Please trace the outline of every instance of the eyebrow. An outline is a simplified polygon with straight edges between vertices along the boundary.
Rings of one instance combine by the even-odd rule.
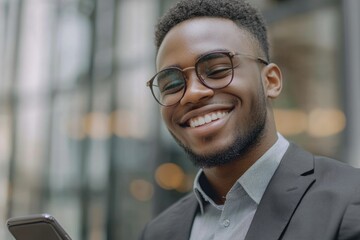
[[[233,52],[228,49],[224,48],[217,48],[219,49],[215,49],[208,51],[207,51],[198,55],[195,62],[196,62],[201,58],[205,56],[210,53],[220,51],[224,51]],[[162,69],[159,70],[159,72],[166,69],[171,68],[175,68],[184,69],[178,64],[175,64],[167,66]]]
[[[221,51],[228,52],[233,52],[228,49],[222,48],[218,48],[220,49],[214,49],[203,53],[198,56],[196,60],[197,61],[201,58],[210,53],[219,51],[220,53]]]

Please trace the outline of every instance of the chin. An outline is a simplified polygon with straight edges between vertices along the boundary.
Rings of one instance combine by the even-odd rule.
[[[233,141],[229,143],[229,137],[226,142],[214,142],[206,144],[205,148],[201,150],[198,147],[197,149],[186,146],[178,141],[179,145],[183,148],[195,166],[204,168],[208,168],[226,165],[235,161],[239,161],[246,155],[259,145],[263,137],[265,125],[265,122],[260,122],[263,124],[257,124],[255,128],[254,128],[246,134],[238,133]]]

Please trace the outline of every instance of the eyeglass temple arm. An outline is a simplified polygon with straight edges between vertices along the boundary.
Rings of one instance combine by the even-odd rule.
[[[261,58],[257,58],[257,60],[261,63],[265,65],[268,65],[269,63],[269,62]]]

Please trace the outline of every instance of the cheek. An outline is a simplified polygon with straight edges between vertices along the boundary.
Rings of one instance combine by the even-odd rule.
[[[168,108],[162,107],[160,111],[162,118],[165,124],[168,128],[171,128],[171,124],[172,114],[173,111],[172,110]]]
[[[259,90],[263,91],[263,86],[261,72],[258,67],[258,66],[254,64],[247,68],[237,69],[234,74],[234,78],[231,84],[234,90],[240,94],[250,95],[259,94]]]
[[[234,79],[232,83],[228,86],[227,92],[237,97],[238,98],[242,99],[242,101],[248,101],[249,98],[253,98],[255,94],[256,95],[259,94],[259,91],[261,87],[258,79],[252,78],[254,79]]]

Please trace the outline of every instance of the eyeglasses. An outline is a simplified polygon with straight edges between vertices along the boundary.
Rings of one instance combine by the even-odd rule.
[[[234,65],[233,60],[235,56],[243,57],[257,61],[268,66],[269,63],[264,59],[245,54],[222,51],[215,51],[202,56],[196,61],[195,66],[182,69],[175,67],[170,67],[162,70],[153,76],[146,84],[151,90],[152,94],[157,102],[161,105],[166,107],[175,105],[181,100],[185,93],[186,89],[186,77],[185,72],[191,69],[195,69],[196,74],[201,83],[205,86],[211,89],[221,89],[226,87],[232,82],[234,74],[234,69],[240,65],[238,64]]]

